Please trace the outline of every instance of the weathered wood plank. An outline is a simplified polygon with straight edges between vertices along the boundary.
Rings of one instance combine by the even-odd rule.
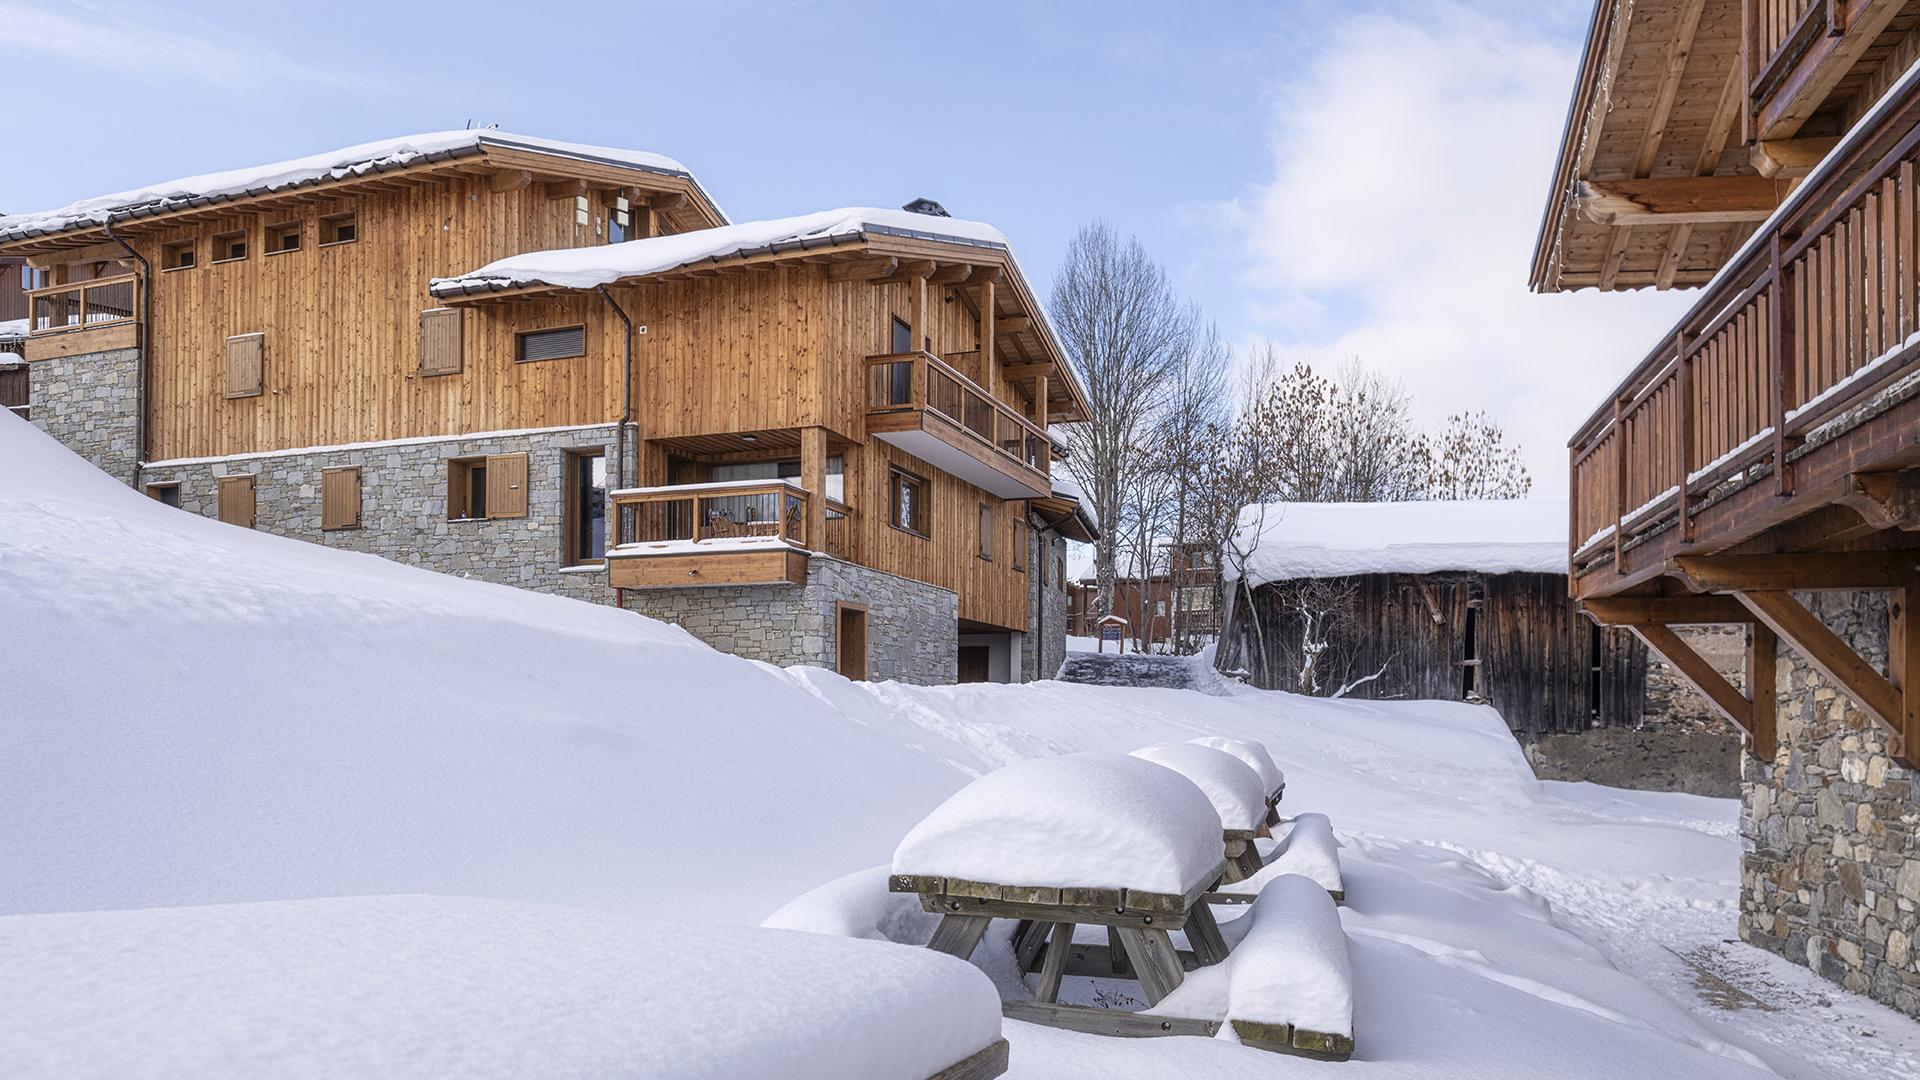
[[[1056,1001],[1071,951],[1074,928],[1073,923],[1053,923],[1051,927],[1051,935],[1047,946],[1038,986],[1035,992],[1035,1001],[1043,1003],[1052,1003]]]
[[[1215,1021],[1143,1014],[1095,1007],[1027,1002],[1004,1002],[1002,1012],[1006,1018],[1079,1032],[1113,1037],[1212,1036],[1219,1032],[1220,1022]]]
[[[969,959],[992,921],[985,916],[948,914],[944,916],[934,933],[928,948],[964,959]]]
[[[1150,1005],[1156,1005],[1180,986],[1184,975],[1177,953],[1165,930],[1123,927],[1118,930],[1120,939]]]
[[[1010,1059],[1010,1045],[1003,1037],[980,1051],[930,1076],[926,1080],[986,1080],[1003,1075],[1007,1070]]]

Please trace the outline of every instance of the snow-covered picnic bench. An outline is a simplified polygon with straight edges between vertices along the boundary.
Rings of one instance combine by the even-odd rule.
[[[1219,736],[1203,736],[1189,740],[1193,744],[1226,752],[1242,760],[1259,775],[1266,795],[1267,812],[1266,821],[1269,827],[1280,823],[1277,805],[1284,796],[1286,781],[1284,772],[1275,762],[1265,745],[1257,741]]]
[[[959,958],[971,958],[995,918],[1017,920],[1011,944],[1020,979],[1039,970],[1032,1000],[1003,1000],[1002,1011],[1009,1018],[1098,1034],[1123,1036],[1218,1035],[1227,1024],[1239,1042],[1265,1049],[1341,1060],[1352,1054],[1351,982],[1344,934],[1332,898],[1312,880],[1251,870],[1275,898],[1259,897],[1225,933],[1206,901],[1230,870],[1224,847],[1239,835],[1250,849],[1268,806],[1260,777],[1251,766],[1215,749],[1178,743],[1128,754],[1085,753],[1019,762],[975,780],[928,815],[898,845],[888,881],[891,892],[916,894],[923,910],[941,916],[927,945]],[[1141,1012],[1074,1004],[1059,1000],[1067,976],[1138,981],[1149,1005]],[[1078,927],[1106,928],[1107,944],[1075,940]]]
[[[1255,840],[1266,833],[1267,804],[1260,775],[1240,758],[1220,749],[1191,743],[1168,743],[1133,750],[1132,755],[1177,772],[1207,795],[1220,821],[1226,861],[1225,880],[1232,882],[1244,880],[1260,870],[1263,862]]]

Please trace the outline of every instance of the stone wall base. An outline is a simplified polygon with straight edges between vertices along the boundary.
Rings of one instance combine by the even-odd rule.
[[[863,604],[867,609],[868,675],[873,681],[894,680],[927,685],[951,683],[957,678],[958,598],[953,591],[817,554],[809,557],[807,580],[803,585],[726,586],[630,590],[624,595],[627,609],[677,624],[721,651],[781,666],[810,665],[834,668],[838,659],[837,620],[839,603]]]
[[[1584,781],[1633,790],[1681,792],[1725,798],[1737,797],[1740,792],[1740,759],[1743,744],[1740,735],[1730,730],[1703,731],[1661,727],[1642,728],[1598,728],[1578,733],[1544,734],[1522,746],[1537,777],[1543,780]]]
[[[138,456],[136,422],[140,350],[136,348],[115,350],[39,360],[27,365],[30,422],[122,483],[131,483]]]

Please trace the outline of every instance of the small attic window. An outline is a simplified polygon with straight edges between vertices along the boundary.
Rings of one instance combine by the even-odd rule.
[[[269,255],[300,250],[302,238],[302,230],[299,221],[271,225],[266,228],[265,237],[266,250]]]
[[[319,243],[321,247],[354,242],[357,238],[357,215],[352,211],[320,217],[319,222]]]
[[[195,242],[191,239],[165,243],[162,247],[162,270],[175,270],[191,268],[196,264],[196,253]]]
[[[213,239],[213,263],[221,263],[243,260],[248,257],[247,235],[243,230],[215,235]]]
[[[575,218],[577,226],[588,226],[591,222],[591,203],[585,195],[575,196]]]

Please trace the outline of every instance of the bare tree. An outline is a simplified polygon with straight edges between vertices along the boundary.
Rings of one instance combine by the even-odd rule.
[[[1436,499],[1502,499],[1523,498],[1531,489],[1531,480],[1518,447],[1506,443],[1504,429],[1484,412],[1451,415],[1441,432],[1430,438],[1432,473],[1428,497]]]
[[[1134,456],[1145,443],[1164,404],[1174,375],[1192,348],[1196,312],[1178,297],[1161,268],[1135,239],[1122,240],[1102,222],[1083,227],[1070,243],[1052,291],[1051,310],[1093,416],[1066,434],[1070,450],[1066,469],[1084,490],[1096,519],[1114,526],[1122,521]],[[1103,615],[1112,610],[1117,551],[1122,529],[1108,527],[1094,546],[1098,586],[1094,614]]]

